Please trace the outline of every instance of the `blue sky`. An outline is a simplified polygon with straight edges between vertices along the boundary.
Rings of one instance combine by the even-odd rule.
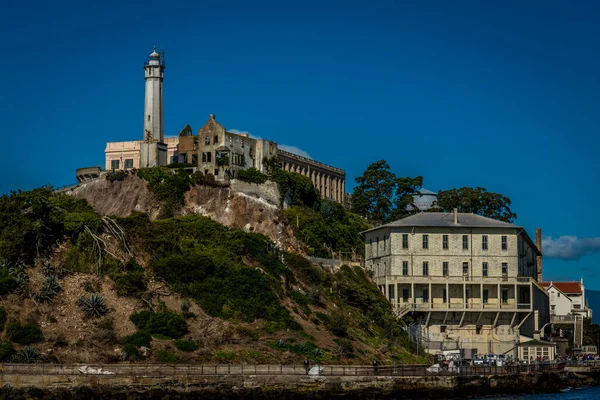
[[[48,184],[59,186],[74,182],[74,170],[81,166],[102,165],[105,142],[143,138],[143,63],[155,45],[166,50],[165,93],[165,133],[176,134],[188,123],[196,131],[213,112],[227,129],[236,129],[302,149],[318,160],[346,169],[349,189],[369,163],[385,158],[398,176],[424,175],[424,187],[434,190],[476,185],[510,196],[520,224],[533,236],[539,226],[548,238],[544,267],[546,279],[585,279],[588,288],[600,289],[600,274],[595,273],[600,260],[600,215],[594,208],[600,193],[599,177],[600,79],[600,5],[596,2],[373,1],[257,1],[146,2],[108,1],[4,2],[0,16],[1,76],[0,132],[5,148],[0,163],[0,193]]]

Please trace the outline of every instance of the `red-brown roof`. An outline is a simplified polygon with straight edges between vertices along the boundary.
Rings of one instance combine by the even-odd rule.
[[[566,294],[582,294],[581,282],[561,282],[551,281],[549,282],[541,282],[541,285],[547,289],[551,284],[557,288],[561,291]]]

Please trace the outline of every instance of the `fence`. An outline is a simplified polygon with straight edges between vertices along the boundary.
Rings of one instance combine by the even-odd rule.
[[[67,364],[0,364],[0,374],[29,375],[71,375],[83,374],[80,368],[87,367],[90,375],[99,374],[126,376],[146,376],[150,377],[171,376],[258,375],[307,375],[307,369],[301,365],[250,365],[238,364],[216,365],[179,365],[157,364],[107,364],[101,365]],[[450,375],[473,376],[489,375],[493,374],[500,375],[547,371],[555,371],[564,369],[566,363],[542,363],[538,364],[503,366],[465,366],[449,368],[432,368],[426,365],[368,366],[355,366],[327,365],[319,366],[319,376],[431,376]]]

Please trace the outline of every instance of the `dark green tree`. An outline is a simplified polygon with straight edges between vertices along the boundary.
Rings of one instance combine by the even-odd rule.
[[[445,212],[451,212],[455,207],[460,212],[477,214],[483,216],[507,222],[513,222],[517,216],[510,208],[512,203],[510,198],[498,193],[488,192],[485,188],[479,187],[473,188],[464,187],[457,189],[452,189],[438,192],[435,208]]]
[[[396,184],[396,177],[385,160],[380,160],[371,164],[361,176],[355,178],[357,185],[353,190],[352,201],[352,211],[370,220],[377,222],[386,222],[392,214],[393,200]]]
[[[413,196],[422,185],[423,177],[415,177],[397,178],[385,160],[380,160],[368,166],[364,174],[355,179],[358,185],[354,189],[352,199],[352,211],[376,223],[383,223],[402,218],[419,211],[413,207],[410,211],[407,207],[414,202]]]
[[[394,201],[394,208],[391,219],[394,220],[400,219],[408,216],[420,211],[420,210],[413,205],[414,201],[414,197],[413,197],[422,186],[423,180],[422,176],[411,178],[412,177],[397,178],[396,183],[396,191]]]

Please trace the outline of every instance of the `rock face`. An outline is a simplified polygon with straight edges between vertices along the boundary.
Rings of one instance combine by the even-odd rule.
[[[283,212],[276,202],[279,196],[276,185],[271,182],[260,185],[233,182],[231,188],[200,186],[192,186],[185,196],[185,204],[179,212],[180,215],[199,214],[209,217],[224,225],[241,229],[245,231],[261,233],[275,242],[284,250],[295,248],[296,240]],[[155,219],[159,214],[161,204],[155,200],[145,181],[135,176],[128,176],[122,181],[111,182],[101,179],[83,184],[67,193],[79,198],[86,199],[101,215],[125,217],[136,211],[148,213],[151,219]]]
[[[123,217],[130,215],[134,211],[144,212],[149,214],[154,219],[158,214],[159,208],[159,204],[153,197],[145,181],[135,176],[128,176],[122,181],[117,181],[113,182],[103,179],[94,180],[80,185],[67,193],[75,197],[87,200],[94,208],[99,213],[103,215]]]

